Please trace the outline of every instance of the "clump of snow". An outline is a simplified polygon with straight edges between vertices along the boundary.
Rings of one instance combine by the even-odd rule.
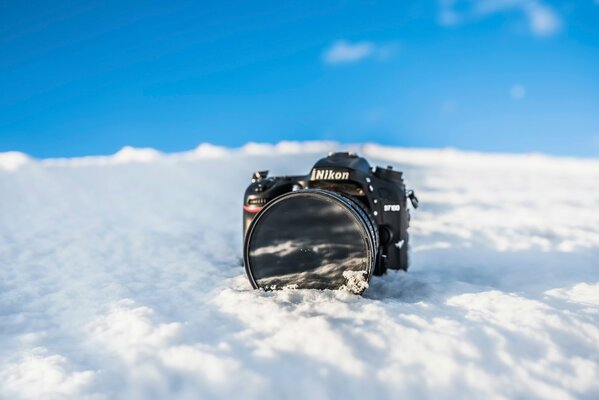
[[[20,152],[13,151],[9,152],[0,152],[0,170],[4,169],[8,171],[13,171],[30,162],[32,160],[28,156]]]
[[[346,280],[346,284],[339,289],[346,290],[351,293],[356,294],[360,294],[369,287],[368,282],[366,279],[366,271],[347,270],[343,272],[343,276]]]
[[[372,145],[335,148],[366,153],[372,165],[395,164],[421,199],[421,207],[411,215],[411,268],[371,279],[362,297],[343,290],[252,290],[239,260],[241,256],[241,199],[252,171],[264,168],[283,174],[306,174],[328,145],[270,145],[265,158],[239,148],[221,152],[205,145],[199,155],[127,151],[115,160],[114,156],[55,160],[27,160],[27,167],[0,174],[0,398],[233,398],[261,399],[300,398],[599,398],[599,201],[597,160],[581,160],[535,155],[489,155],[448,150],[411,150]]]

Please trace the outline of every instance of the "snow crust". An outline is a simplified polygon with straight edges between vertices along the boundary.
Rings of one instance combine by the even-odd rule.
[[[515,398],[596,399],[599,392],[599,161],[532,155],[485,154],[443,150],[400,149],[373,144],[344,146],[326,142],[286,142],[274,145],[250,144],[235,150],[204,144],[189,152],[164,154],[151,149],[125,148],[112,156],[35,160],[20,153],[0,153],[0,398],[23,399],[303,398]],[[422,207],[412,213],[410,270],[373,278],[362,297],[343,291],[282,290],[273,292],[252,291],[241,265],[241,199],[252,171],[269,169],[273,175],[307,173],[313,161],[334,149],[351,149],[367,156],[372,164],[397,166],[420,197]]]

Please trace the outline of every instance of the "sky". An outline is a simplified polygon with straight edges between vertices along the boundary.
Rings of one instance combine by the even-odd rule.
[[[599,158],[599,0],[559,1],[531,0],[350,1],[215,1],[62,1],[48,2],[0,0],[0,151],[21,151],[36,157],[63,157],[114,153],[124,146],[151,147],[167,152],[190,150],[202,142],[238,147],[248,142],[277,142],[283,140],[330,140],[345,143],[371,142],[404,147],[445,147],[490,152],[540,153]]]

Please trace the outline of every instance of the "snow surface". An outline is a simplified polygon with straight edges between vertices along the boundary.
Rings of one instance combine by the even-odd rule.
[[[329,150],[346,147],[331,143],[284,143],[274,145],[250,144],[235,150],[203,144],[191,152],[165,155],[151,149],[124,148],[114,156],[37,160],[16,152],[0,154],[0,398],[72,399],[257,398],[263,399],[386,398],[599,398],[599,161],[531,155],[493,155],[444,150],[409,150],[372,145],[350,146],[378,165],[393,164],[402,169],[421,200],[421,208],[412,214],[412,269],[373,279],[363,298],[341,291],[287,290],[272,292],[252,291],[241,266],[241,197],[253,170],[269,169],[274,175],[307,173],[312,163]]]

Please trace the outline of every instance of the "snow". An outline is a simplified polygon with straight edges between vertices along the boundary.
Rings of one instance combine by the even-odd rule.
[[[21,399],[262,398],[599,398],[599,160],[543,156],[470,153],[449,149],[401,149],[372,144],[344,146],[327,142],[286,142],[275,145],[249,144],[236,150],[204,144],[189,152],[164,154],[151,149],[126,148],[111,156],[36,160],[18,152],[0,153],[0,398]],[[252,290],[241,265],[241,198],[253,170],[270,170],[274,175],[306,173],[317,158],[336,148],[352,149],[368,157],[372,164],[395,164],[421,199],[421,207],[411,215],[411,270],[373,278],[362,298],[343,291],[286,290],[266,292]]]
[[[8,152],[0,153],[0,170],[4,169],[10,171],[15,170],[28,163],[30,160],[28,156],[20,152],[12,151],[14,152]]]
[[[139,162],[150,162],[158,159],[161,155],[161,153],[151,148],[135,148],[128,146],[126,146],[110,158],[116,163]]]

